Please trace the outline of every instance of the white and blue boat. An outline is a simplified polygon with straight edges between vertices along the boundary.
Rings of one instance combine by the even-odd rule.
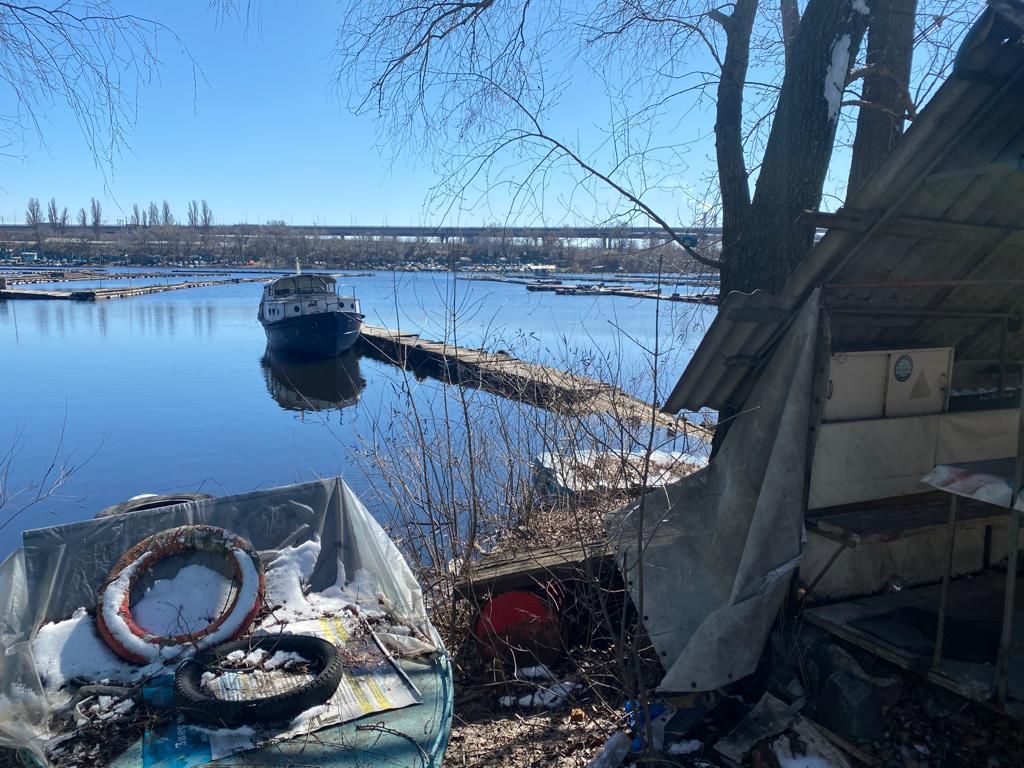
[[[334,277],[328,275],[310,274],[297,274],[277,279],[265,286],[257,315],[264,328],[270,348],[274,351],[328,357],[338,356],[350,349],[358,340],[363,319],[359,301],[352,290],[341,292]]]

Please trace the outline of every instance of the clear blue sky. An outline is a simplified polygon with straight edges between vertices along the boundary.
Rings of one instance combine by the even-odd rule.
[[[376,149],[375,127],[369,118],[353,118],[330,92],[331,52],[338,20],[339,7],[329,3],[268,2],[260,4],[260,16],[249,27],[232,20],[220,22],[204,1],[179,3],[120,3],[116,5],[163,21],[182,37],[206,78],[193,87],[191,66],[165,38],[160,54],[164,64],[160,80],[139,94],[138,125],[128,138],[129,149],[107,174],[96,167],[74,118],[61,103],[46,111],[43,127],[45,147],[31,136],[19,159],[0,159],[0,217],[22,221],[28,196],[38,196],[45,203],[52,196],[74,213],[94,195],[104,200],[104,219],[122,218],[134,202],[168,199],[179,218],[184,216],[188,199],[208,199],[218,222],[284,220],[295,223],[420,223],[423,196],[433,181],[430,172],[407,163],[396,167]]]
[[[160,54],[163,65],[159,80],[139,93],[137,125],[128,137],[128,148],[112,169],[97,167],[72,115],[62,103],[44,111],[43,146],[31,135],[19,158],[0,158],[0,217],[3,223],[23,222],[27,198],[37,196],[45,203],[52,196],[74,216],[95,195],[103,201],[105,221],[128,217],[133,203],[169,200],[178,219],[184,217],[188,199],[208,199],[218,223],[282,219],[290,223],[439,224],[437,213],[424,214],[423,202],[437,179],[426,160],[407,150],[396,159],[390,147],[381,147],[373,118],[352,116],[332,89],[332,53],[342,8],[334,3],[282,1],[254,3],[259,15],[249,24],[220,18],[203,2],[164,3],[121,0],[114,7],[163,21],[180,35],[204,76],[194,85],[190,62],[165,38]],[[554,131],[570,141],[608,121],[608,103],[590,97],[598,84],[578,83],[569,94]],[[507,210],[499,203],[447,215],[446,223],[485,223],[503,220]],[[589,204],[586,196],[556,182],[550,193],[556,210],[571,196],[576,207]],[[689,220],[689,202],[667,196],[658,208],[670,219]],[[710,115],[696,115],[684,132],[694,137],[711,129]],[[699,175],[690,162],[679,167],[698,184]],[[585,216],[599,219],[608,205],[601,204]]]
[[[423,201],[437,180],[428,161],[406,146],[396,159],[391,147],[381,147],[373,118],[349,113],[332,88],[333,52],[341,10],[338,4],[289,0],[254,2],[258,14],[248,26],[239,20],[221,19],[201,0],[173,3],[150,0],[119,0],[114,7],[160,20],[179,34],[203,74],[195,84],[190,61],[165,37],[160,53],[163,64],[159,80],[139,93],[137,125],[127,138],[128,148],[112,169],[97,166],[72,114],[60,103],[45,111],[42,145],[31,135],[19,158],[0,158],[0,218],[3,223],[23,222],[26,200],[33,195],[45,202],[52,196],[73,215],[95,195],[103,201],[105,221],[127,218],[133,203],[169,200],[178,219],[184,218],[189,199],[207,199],[218,223],[261,222],[277,218],[293,224],[323,223],[400,224],[442,223],[437,213],[424,214]],[[677,224],[692,221],[693,199],[710,167],[712,117],[708,103],[683,115],[666,115],[653,134],[654,144],[695,144],[659,169],[660,176],[647,196],[661,215]],[[608,124],[609,107],[596,80],[573,79],[549,127],[560,138],[600,148],[600,131]],[[568,219],[599,220],[614,210],[608,200],[593,199],[566,180],[551,176],[543,206],[547,223]],[[489,223],[504,220],[508,208],[498,191],[496,200],[449,214],[443,223]],[[610,156],[598,165],[611,166]],[[535,218],[520,223],[542,223]]]

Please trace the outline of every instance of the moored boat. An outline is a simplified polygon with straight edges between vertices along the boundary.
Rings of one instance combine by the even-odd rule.
[[[309,274],[297,274],[275,280],[265,287],[257,316],[264,328],[269,345],[273,350],[319,356],[337,356],[350,349],[358,339],[363,319],[359,302],[353,292],[341,296],[335,279],[329,275]]]

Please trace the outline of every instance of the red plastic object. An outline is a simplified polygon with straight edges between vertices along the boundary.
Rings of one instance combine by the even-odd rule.
[[[511,591],[493,597],[482,608],[476,622],[475,634],[484,657],[507,661],[514,657],[535,659],[543,664],[553,663],[561,655],[562,647],[559,618],[548,602],[535,593],[524,591]]]

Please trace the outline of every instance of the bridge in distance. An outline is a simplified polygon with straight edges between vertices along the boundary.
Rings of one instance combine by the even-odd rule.
[[[669,239],[665,231],[659,227],[544,227],[452,226],[324,225],[276,225],[235,224],[211,226],[209,233],[215,236],[242,234],[254,235],[266,232],[270,229],[283,230],[289,234],[347,238],[369,237],[424,238],[445,241],[452,239],[478,240],[484,238],[493,238],[501,240],[515,239],[604,240],[627,239],[632,240]],[[721,228],[678,227],[675,231],[679,235],[696,242],[721,238]],[[27,224],[0,226],[0,233],[10,233],[25,237],[34,237],[34,230]],[[129,225],[102,225],[100,235],[116,235],[137,227]],[[69,226],[64,234],[73,238],[82,231],[81,227]],[[51,235],[50,227],[44,224],[39,228],[44,235]],[[85,233],[91,234],[94,230],[87,226]],[[160,230],[160,225],[149,229]]]

